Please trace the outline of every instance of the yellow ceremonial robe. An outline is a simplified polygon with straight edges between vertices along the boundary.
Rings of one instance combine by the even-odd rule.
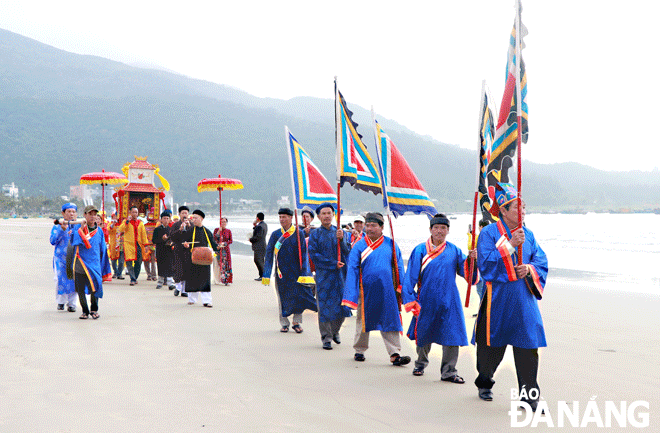
[[[137,237],[136,235],[136,231],[132,223],[125,221],[116,229],[124,234],[124,257],[125,261],[136,261],[136,253],[138,246],[142,247],[149,244],[144,224],[140,220],[137,229]]]

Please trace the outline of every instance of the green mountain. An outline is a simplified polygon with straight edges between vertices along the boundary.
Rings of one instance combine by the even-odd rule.
[[[241,179],[246,189],[229,193],[234,198],[261,199],[271,208],[280,195],[292,195],[284,142],[284,124],[288,126],[329,180],[334,181],[334,100],[302,97],[285,100],[256,97],[238,89],[153,69],[142,69],[98,57],[72,54],[7,31],[0,31],[0,184],[14,182],[29,195],[42,194],[52,196],[68,194],[68,186],[77,184],[81,174],[93,171],[117,171],[135,155],[149,157],[149,161],[160,166],[162,175],[170,181],[177,202],[188,201],[211,202],[215,198],[212,193],[197,194],[196,185],[200,179],[219,175]],[[575,163],[546,165],[525,162],[524,195],[530,207],[553,209],[559,206],[604,209],[632,206],[657,207],[660,202],[660,179],[655,172],[605,172]],[[470,209],[476,166],[476,153],[417,134],[390,119],[379,119],[441,210],[461,211]],[[375,209],[380,207],[380,197],[364,194],[345,187],[342,191],[342,203],[351,208]],[[369,147],[374,148],[368,110],[350,104],[350,95],[348,101]]]

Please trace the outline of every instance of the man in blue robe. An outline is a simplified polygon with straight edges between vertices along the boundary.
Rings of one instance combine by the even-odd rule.
[[[350,317],[351,313],[349,308],[341,305],[344,288],[345,276],[345,265],[350,249],[349,245],[344,238],[344,231],[331,224],[336,212],[330,203],[323,203],[317,207],[316,211],[322,225],[311,232],[309,236],[308,247],[308,253],[316,271],[316,293],[319,313],[318,317],[323,349],[331,350],[333,339],[337,345],[341,343],[339,332],[346,316]],[[341,260],[339,260],[338,245],[340,245]]]
[[[90,315],[94,319],[98,319],[98,301],[103,295],[103,281],[111,281],[112,274],[103,232],[96,222],[96,217],[98,210],[94,205],[88,205],[84,211],[84,217],[87,223],[82,225],[79,229],[74,231],[72,244],[75,249],[73,266],[75,278],[75,286],[83,312],[79,319],[87,319]],[[86,299],[86,293],[90,295],[90,307],[89,309]]]
[[[548,270],[546,255],[536,241],[532,230],[518,226],[518,200],[516,188],[507,183],[497,183],[495,200],[490,212],[499,219],[496,224],[490,224],[481,231],[477,245],[479,270],[486,286],[484,296],[481,302],[472,341],[477,347],[477,368],[479,375],[475,381],[481,400],[492,401],[493,376],[504,355],[507,345],[512,345],[517,377],[520,393],[534,411],[538,405],[539,387],[537,382],[538,360],[538,348],[546,346],[545,332],[537,301],[542,297]],[[517,248],[522,245],[522,263],[518,263]],[[525,214],[524,201],[522,205],[521,214],[523,224]]]
[[[467,258],[458,247],[446,241],[450,223],[448,218],[443,214],[437,214],[430,222],[431,238],[415,247],[411,254],[403,284],[402,298],[407,312],[412,311],[414,315],[407,334],[410,339],[416,341],[417,359],[412,375],[421,376],[429,362],[428,356],[433,342],[444,346],[441,366],[441,380],[461,384],[465,382],[463,378],[457,375],[456,365],[459,353],[459,346],[467,346],[468,342],[461,299],[456,282],[456,274],[466,278],[469,273]],[[476,265],[473,271],[473,282],[477,279]],[[476,259],[476,251],[471,251],[470,256]]]
[[[306,250],[304,243],[304,237],[292,223],[293,211],[288,208],[281,208],[278,212],[281,228],[275,231],[271,235],[266,249],[265,262],[262,284],[269,285],[271,273],[275,264],[275,280],[279,306],[280,332],[288,332],[291,323],[288,317],[293,315],[293,323],[292,327],[296,333],[302,333],[302,313],[306,310],[317,311],[316,301],[308,284],[313,283],[313,279],[310,275]]]
[[[67,247],[73,236],[73,227],[66,221],[73,221],[76,219],[77,207],[74,203],[66,203],[61,207],[63,223],[59,224],[54,224],[51,230],[50,237],[50,243],[54,246],[53,267],[57,284],[56,289],[56,294],[57,310],[63,310],[66,304],[68,312],[76,312],[76,294],[74,280],[67,279],[66,261]]]
[[[365,218],[365,236],[354,245],[349,255],[346,282],[342,304],[358,311],[356,322],[356,331],[354,345],[356,361],[365,361],[364,353],[368,348],[369,332],[373,330],[380,331],[392,364],[397,366],[409,364],[410,360],[409,356],[400,356],[401,347],[399,334],[402,330],[400,311],[400,302],[397,297],[397,293],[400,289],[396,273],[392,271],[397,268],[399,278],[404,275],[403,262],[399,248],[391,239],[383,235],[384,217],[379,213],[368,213]]]

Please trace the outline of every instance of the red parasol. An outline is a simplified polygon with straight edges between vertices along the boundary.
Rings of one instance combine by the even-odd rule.
[[[224,242],[222,234],[222,227],[221,223],[222,215],[222,190],[234,190],[243,189],[242,181],[235,179],[223,178],[219,174],[217,178],[206,178],[201,180],[197,186],[198,192],[211,191],[217,190],[219,193],[219,230],[221,243]],[[224,260],[223,265],[224,267]]]
[[[96,172],[84,174],[80,179],[80,184],[102,184],[102,210],[105,215],[104,206],[105,197],[104,192],[105,185],[116,184],[120,184],[127,183],[128,179],[122,174],[114,172],[107,172],[106,173],[104,169],[100,172]]]
[[[222,211],[222,190],[234,190],[243,189],[243,186],[240,180],[235,179],[223,178],[219,174],[217,178],[209,178],[203,179],[199,182],[197,186],[198,192],[211,191],[217,190],[219,193],[219,205],[220,223],[221,225]]]

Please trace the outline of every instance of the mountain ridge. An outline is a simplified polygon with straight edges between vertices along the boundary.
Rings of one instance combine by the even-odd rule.
[[[43,192],[52,195],[68,194],[68,185],[74,185],[82,173],[103,169],[116,171],[136,155],[149,157],[150,162],[156,163],[175,190],[176,200],[199,201],[196,184],[201,178],[222,175],[242,179],[246,189],[233,192],[231,197],[260,199],[272,206],[279,195],[291,195],[290,178],[283,131],[286,124],[332,184],[334,170],[334,100],[310,97],[295,97],[287,100],[260,98],[236,88],[157,69],[146,69],[94,56],[69,53],[0,28],[0,138],[1,160],[0,184],[15,182],[29,194]],[[660,178],[652,172],[606,172],[579,163],[541,164],[525,161],[523,192],[529,206],[543,208],[556,206],[604,209],[633,205],[656,206],[660,201]],[[391,119],[377,118],[440,208],[454,211],[469,210],[476,169],[476,152],[420,135]],[[348,102],[373,157],[373,143],[370,111],[350,103],[350,96]],[[381,207],[381,199],[343,187],[342,202],[350,206]]]

